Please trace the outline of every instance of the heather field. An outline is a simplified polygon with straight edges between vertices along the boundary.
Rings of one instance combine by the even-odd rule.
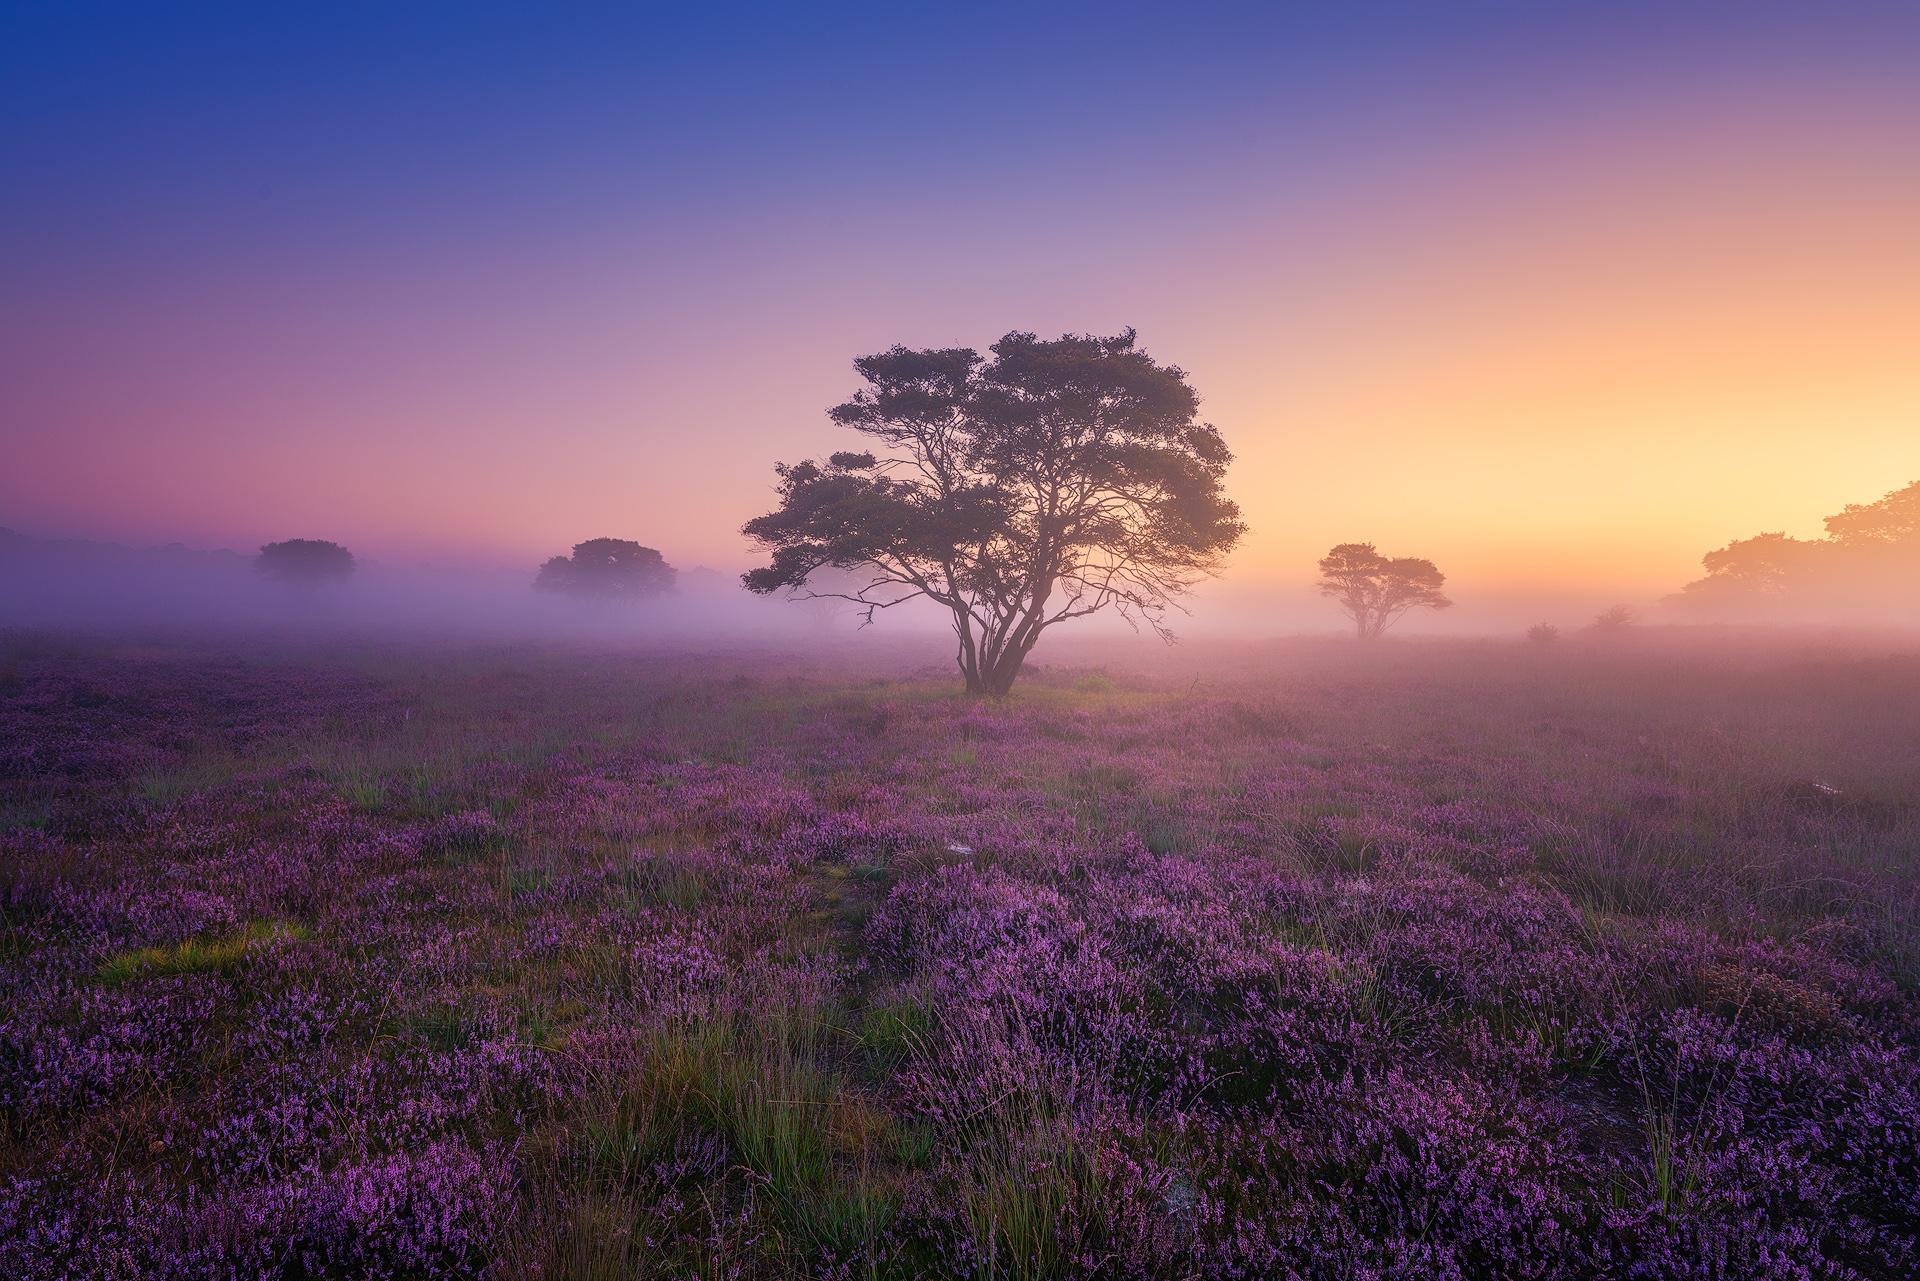
[[[14,637],[0,638],[0,1276],[11,1278],[705,1277],[1908,1278],[1920,1270],[1920,660],[1911,647],[1674,640],[1188,646],[1136,666],[1137,648],[1048,650],[1006,700],[965,699],[933,643],[791,656],[464,644]]]

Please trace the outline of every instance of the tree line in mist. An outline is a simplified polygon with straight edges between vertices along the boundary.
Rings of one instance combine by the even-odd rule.
[[[1766,617],[1783,613],[1842,614],[1911,609],[1920,602],[1920,480],[1867,504],[1851,504],[1824,519],[1825,537],[1799,540],[1776,530],[1735,541],[1702,557],[1706,575],[1690,583],[1667,602],[1693,613]]]
[[[853,362],[864,384],[828,417],[859,438],[859,447],[775,467],[777,506],[742,527],[768,561],[741,577],[747,591],[811,602],[817,611],[850,610],[864,623],[913,601],[939,610],[952,630],[955,662],[970,692],[1007,693],[1042,635],[1057,625],[1106,612],[1170,641],[1170,620],[1194,586],[1219,572],[1248,528],[1224,484],[1232,455],[1219,429],[1199,418],[1200,399],[1183,369],[1153,360],[1130,329],[1113,336],[1006,334],[989,348],[889,349]],[[1697,614],[1758,616],[1790,610],[1850,616],[1914,603],[1920,575],[1920,481],[1872,503],[1851,505],[1827,519],[1824,539],[1800,540],[1775,532],[1737,541],[1704,557],[1707,574],[1665,603]],[[1450,608],[1445,575],[1429,558],[1385,555],[1370,542],[1343,542],[1319,561],[1318,591],[1340,607],[1361,640],[1374,640],[1413,610]],[[679,575],[657,550],[625,538],[587,539],[539,566],[531,585],[541,593],[604,604],[639,603],[673,592]],[[330,539],[295,538],[266,544],[252,562],[263,578],[309,590],[344,582],[356,572],[354,553]],[[1633,610],[1619,605],[1594,619],[1588,630],[1618,632],[1635,622]],[[33,542],[0,529],[0,560]],[[1557,639],[1560,629],[1544,622],[1527,633],[1538,644]],[[175,559],[195,554],[171,547],[157,554]]]

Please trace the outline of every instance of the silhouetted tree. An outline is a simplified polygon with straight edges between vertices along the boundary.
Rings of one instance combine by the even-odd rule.
[[[1831,616],[1850,614],[1879,615],[1920,605],[1920,482],[1915,482],[1870,504],[1852,504],[1825,520],[1826,538],[1805,540],[1774,531],[1735,541],[1702,557],[1707,574],[1665,602],[1680,607],[1762,615],[1791,610],[1818,610]]]
[[[1546,623],[1540,623],[1530,627],[1526,633],[1527,640],[1534,644],[1543,646],[1552,644],[1560,638],[1560,630],[1557,626]]]
[[[538,590],[558,592],[582,599],[604,601],[634,601],[655,597],[672,589],[678,575],[657,550],[624,539],[596,538],[575,545],[570,556],[556,556],[541,565],[533,584]]]
[[[351,552],[339,544],[327,540],[291,539],[263,545],[254,561],[255,570],[288,585],[307,586],[343,581],[353,574],[356,562]]]
[[[771,553],[771,564],[743,576],[749,590],[837,597],[855,604],[867,624],[882,610],[923,597],[948,612],[957,643],[956,660],[970,692],[1000,695],[1010,690],[1029,652],[1047,627],[1108,608],[1171,641],[1165,615],[1197,580],[1214,572],[1245,528],[1221,484],[1231,456],[1214,426],[1197,421],[1198,398],[1181,369],[1153,362],[1130,330],[1113,337],[1066,335],[1054,341],[1015,331],[992,346],[990,361],[971,349],[911,350],[899,346],[854,362],[867,385],[829,416],[866,438],[872,449],[777,466],[779,509],[747,523],[742,532]],[[860,571],[853,582],[815,583],[821,569]]]
[[[1638,619],[1637,611],[1626,605],[1620,603],[1600,612],[1590,624],[1588,630],[1603,634],[1617,634],[1634,626]]]
[[[1354,622],[1360,639],[1375,639],[1408,612],[1417,608],[1446,609],[1453,603],[1441,590],[1446,578],[1430,560],[1410,557],[1390,558],[1380,555],[1372,543],[1349,543],[1336,545],[1319,563],[1319,592],[1336,600]]]
[[[1783,532],[1770,532],[1734,542],[1701,558],[1710,576],[1722,582],[1739,582],[1744,589],[1765,594],[1775,594],[1788,590],[1796,579],[1808,568],[1810,559],[1819,554],[1816,544],[1789,537]]]
[[[1920,481],[1916,481],[1901,489],[1890,492],[1872,504],[1848,504],[1841,512],[1826,518],[1824,522],[1829,538],[1842,545],[1894,544],[1920,542]]]

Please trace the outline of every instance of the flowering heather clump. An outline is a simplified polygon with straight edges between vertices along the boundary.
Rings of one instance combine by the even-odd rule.
[[[1314,647],[1219,658],[1204,687],[1116,669],[1045,671],[1005,702],[954,699],[941,679],[573,652],[340,653],[250,663],[208,647],[135,648],[94,641],[28,647],[0,699],[0,1278],[710,1277],[1905,1278],[1920,1272],[1920,807],[1920,663],[1571,652],[1566,665],[1514,664],[1495,650],[1414,647],[1334,659]]]

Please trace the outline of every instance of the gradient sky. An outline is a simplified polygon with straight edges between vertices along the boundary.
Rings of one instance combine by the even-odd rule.
[[[1920,478],[1920,5],[1326,4],[1314,8],[897,6],[654,11],[467,5],[8,5],[0,34],[0,523],[31,533],[250,547],[272,537],[329,536],[385,560],[531,564],[590,535],[635,536],[682,564],[747,565],[738,525],[770,504],[771,464],[843,446],[822,412],[854,388],[850,359],[890,344],[984,346],[1006,330],[1138,331],[1150,352],[1186,367],[1239,458],[1230,482],[1254,530],[1229,572],[1240,586],[1303,583],[1329,543],[1357,538],[1438,560],[1462,598],[1570,583],[1604,594],[1663,593],[1694,575],[1701,552],[1764,528],[1813,535],[1823,514]]]

